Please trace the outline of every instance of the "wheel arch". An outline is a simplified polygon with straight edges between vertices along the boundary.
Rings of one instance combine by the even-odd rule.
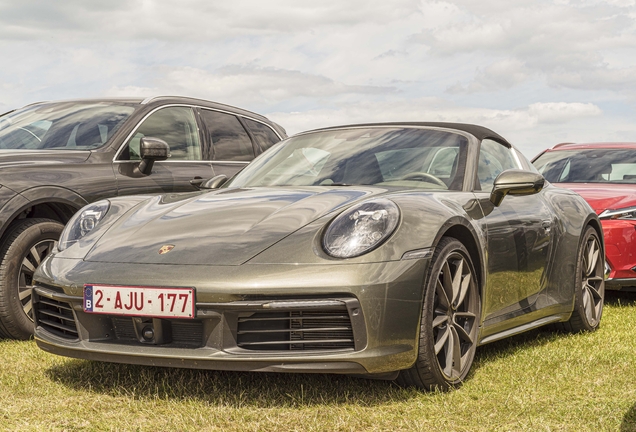
[[[434,247],[438,247],[437,246],[442,237],[453,237],[462,243],[468,251],[474,266],[481,293],[485,284],[485,277],[486,273],[485,266],[485,260],[483,250],[479,245],[478,236],[471,224],[463,218],[457,217],[451,219],[441,227],[434,241]]]
[[[4,239],[11,224],[20,219],[37,218],[45,218],[55,220],[65,225],[75,212],[88,203],[82,196],[68,189],[57,187],[39,187],[27,190],[13,197],[0,211],[0,239]]]
[[[605,250],[603,231],[602,226],[600,220],[596,217],[590,215],[587,220],[583,226],[583,232],[585,229],[585,227],[589,226],[593,227],[599,236],[601,240],[601,245],[604,254]]]

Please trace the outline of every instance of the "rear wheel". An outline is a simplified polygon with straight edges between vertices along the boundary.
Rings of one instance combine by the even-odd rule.
[[[462,243],[452,238],[444,237],[439,243],[433,256],[431,269],[425,285],[424,305],[422,313],[417,360],[411,368],[400,372],[398,382],[405,386],[413,386],[428,390],[446,390],[460,385],[468,374],[473,361],[476,348],[480,311],[480,299],[473,265],[467,250]]]
[[[10,227],[6,239],[0,249],[0,332],[2,336],[17,339],[28,339],[33,333],[34,329],[32,303],[33,275],[37,267],[46,256],[54,250],[64,225],[56,221],[36,218],[19,220]]]
[[[598,234],[594,228],[588,226],[583,236],[577,256],[577,262],[574,299],[574,309],[569,321],[562,324],[564,329],[571,332],[590,331],[596,330],[599,326],[602,314],[604,301],[604,257]]]

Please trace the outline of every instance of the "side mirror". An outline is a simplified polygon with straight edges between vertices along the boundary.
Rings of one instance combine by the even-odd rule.
[[[141,173],[148,175],[151,173],[155,161],[168,159],[170,156],[170,149],[168,144],[164,141],[158,138],[148,137],[142,137],[140,143],[140,153],[141,161],[138,168]]]
[[[528,195],[535,194],[541,191],[545,183],[545,179],[539,174],[535,172],[515,169],[511,169],[503,172],[498,175],[494,182],[493,188],[490,196],[490,200],[495,206],[499,206],[506,195]]]
[[[199,185],[199,189],[216,189],[222,186],[228,179],[227,175],[221,174],[207,180],[203,182]]]

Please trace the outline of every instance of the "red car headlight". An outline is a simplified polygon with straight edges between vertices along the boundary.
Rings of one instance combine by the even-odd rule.
[[[636,207],[630,207],[626,208],[612,210],[606,210],[599,214],[599,219],[611,219],[632,220],[636,220]]]

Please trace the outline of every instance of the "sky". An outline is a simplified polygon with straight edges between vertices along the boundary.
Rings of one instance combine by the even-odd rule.
[[[284,127],[290,135],[308,129],[341,124],[387,121],[440,121],[477,123],[500,133],[530,157],[555,144],[565,142],[636,141],[636,0],[465,0],[443,1],[413,0],[270,0],[211,1],[207,0],[66,0],[62,1],[0,0],[0,112],[43,100],[97,97],[177,95],[197,97],[234,105],[266,115]]]

